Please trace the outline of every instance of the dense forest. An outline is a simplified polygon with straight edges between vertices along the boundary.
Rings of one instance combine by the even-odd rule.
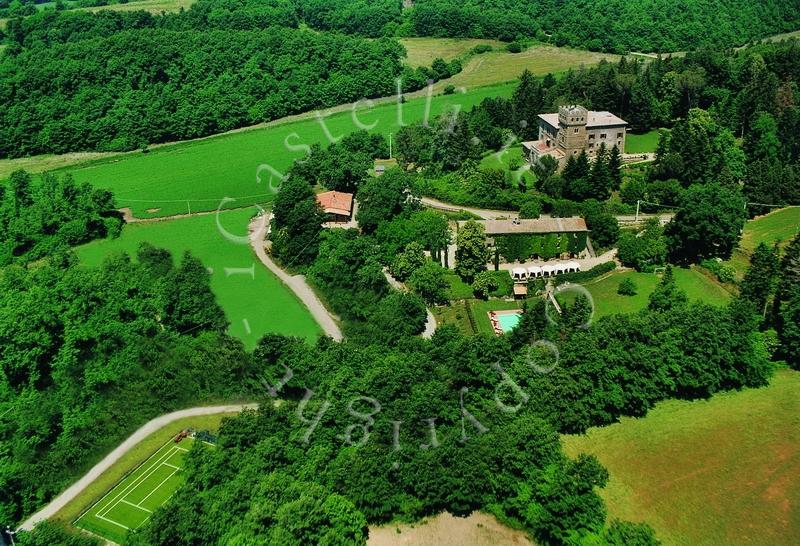
[[[509,40],[522,36],[533,36],[556,44],[619,53],[632,51],[655,52],[668,52],[692,49],[702,46],[721,48],[736,46],[772,34],[796,30],[800,21],[800,6],[779,0],[759,0],[754,2],[745,0],[659,0],[548,0],[533,2],[522,0],[418,0],[408,14],[407,23],[412,35],[460,37],[487,37]]]
[[[401,71],[399,44],[387,40],[371,41],[343,36],[290,29],[275,29],[267,34],[253,31],[179,31],[163,29],[141,29],[103,35],[102,30],[89,39],[40,47],[25,48],[16,56],[5,55],[0,64],[0,157],[49,152],[56,153],[86,149],[125,150],[156,142],[193,138],[317,108],[348,102],[367,96],[391,95]]]
[[[400,64],[404,48],[393,39],[369,40],[359,37],[297,29],[298,23],[289,3],[225,3],[214,0],[200,0],[187,11],[176,14],[152,15],[145,12],[44,12],[34,16],[10,21],[6,30],[8,44],[0,61],[0,157],[85,150],[128,150],[160,142],[194,138],[367,97],[386,96],[396,92],[396,78],[401,77],[404,91],[421,88],[430,80],[440,79],[460,70],[458,63],[444,64],[444,71],[421,67],[413,70]]]
[[[634,51],[651,52],[673,52],[705,46],[724,48],[736,46],[774,34],[796,30],[800,22],[800,6],[779,0],[735,1],[711,0],[673,0],[656,2],[648,0],[543,0],[535,2],[520,0],[416,0],[410,8],[403,8],[401,0],[238,0],[232,1],[200,0],[187,11],[163,17],[140,13],[100,12],[95,16],[85,12],[68,13],[51,10],[37,16],[32,4],[25,3],[5,10],[8,17],[30,16],[23,26],[37,28],[41,37],[44,27],[53,24],[58,30],[47,40],[64,40],[65,36],[79,34],[96,25],[102,25],[109,31],[156,26],[177,29],[227,28],[232,30],[263,29],[273,26],[297,27],[302,23],[316,30],[341,32],[374,38],[419,36],[493,38],[508,41],[534,38],[559,45],[619,53]]]
[[[23,263],[30,262],[97,238],[113,237],[120,233],[122,225],[121,214],[115,210],[111,194],[87,184],[76,184],[68,174],[60,178],[51,174],[44,174],[37,183],[25,170],[12,173],[7,184],[0,187],[0,267],[13,262]]]
[[[202,402],[240,398],[243,380],[250,372],[250,359],[239,341],[226,336],[227,321],[210,290],[207,269],[195,258],[187,253],[176,266],[170,253],[145,245],[139,249],[135,261],[125,254],[111,258],[99,269],[82,268],[71,253],[59,252],[33,268],[10,265],[0,271],[0,336],[3,348],[0,364],[0,488],[5,492],[0,502],[0,521],[17,522],[77,478],[104,453],[147,420],[168,411]]]

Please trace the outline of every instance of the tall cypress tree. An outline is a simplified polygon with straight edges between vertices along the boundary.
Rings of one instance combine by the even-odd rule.
[[[538,133],[538,126],[537,119],[544,106],[544,95],[541,83],[527,68],[522,74],[519,83],[512,96],[512,106],[515,125],[514,130],[520,138],[527,139],[535,138]]]
[[[620,189],[622,181],[622,174],[621,170],[622,164],[622,155],[617,145],[614,145],[609,154],[608,159],[608,169],[609,169],[612,181],[612,189],[616,191]]]
[[[609,168],[609,164],[605,145],[601,145],[600,149],[597,154],[589,177],[589,190],[592,198],[602,201],[607,200],[610,196],[610,191],[613,184],[613,179]]]

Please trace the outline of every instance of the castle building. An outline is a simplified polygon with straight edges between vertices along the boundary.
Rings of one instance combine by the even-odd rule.
[[[570,156],[576,156],[584,150],[592,159],[604,143],[607,150],[617,146],[622,154],[624,149],[628,123],[608,111],[590,111],[579,105],[561,106],[558,113],[543,114],[539,115],[539,131],[538,140],[523,142],[523,151],[529,162],[534,164],[547,154],[558,161],[559,168],[563,168]]]

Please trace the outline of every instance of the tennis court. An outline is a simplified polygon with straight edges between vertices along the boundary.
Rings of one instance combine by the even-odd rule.
[[[182,470],[184,457],[191,447],[193,440],[185,437],[179,444],[171,440],[115,486],[76,521],[76,526],[118,543],[122,542],[129,531],[134,530],[144,524],[155,510],[167,501],[183,482]]]

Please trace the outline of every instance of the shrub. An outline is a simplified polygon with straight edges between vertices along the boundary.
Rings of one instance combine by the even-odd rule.
[[[486,44],[478,44],[472,48],[471,52],[476,55],[481,54],[492,51],[493,49],[492,45]]]
[[[520,218],[525,219],[535,219],[540,217],[541,211],[541,203],[536,199],[526,199],[522,205],[520,209],[519,214]]]
[[[506,47],[507,51],[511,53],[519,53],[523,50],[523,46],[519,42],[513,41],[515,42],[510,42]]]
[[[455,86],[452,84],[448,84],[448,85],[444,87],[443,92],[444,95],[451,95],[455,93]]]
[[[716,259],[707,259],[702,261],[700,265],[715,275],[720,282],[727,283],[734,282],[736,273],[735,268]]]
[[[498,289],[499,284],[495,275],[489,271],[484,271],[477,274],[472,284],[473,291],[477,298],[487,299],[491,293]]]
[[[598,277],[616,269],[616,262],[611,261],[599,264],[588,270],[575,273],[569,273],[558,276],[554,278],[554,282],[556,285],[565,283],[566,282],[581,283]]]
[[[717,272],[717,276],[720,282],[727,283],[734,282],[736,274],[736,270],[733,266],[726,264],[722,264]]]
[[[634,281],[630,278],[626,278],[620,282],[617,292],[620,295],[629,296],[633,296],[637,294],[637,286]]]
[[[428,260],[423,266],[418,268],[411,276],[409,280],[409,284],[423,299],[427,303],[433,305],[446,303],[449,284],[446,279],[445,275],[447,271],[437,263]]]

